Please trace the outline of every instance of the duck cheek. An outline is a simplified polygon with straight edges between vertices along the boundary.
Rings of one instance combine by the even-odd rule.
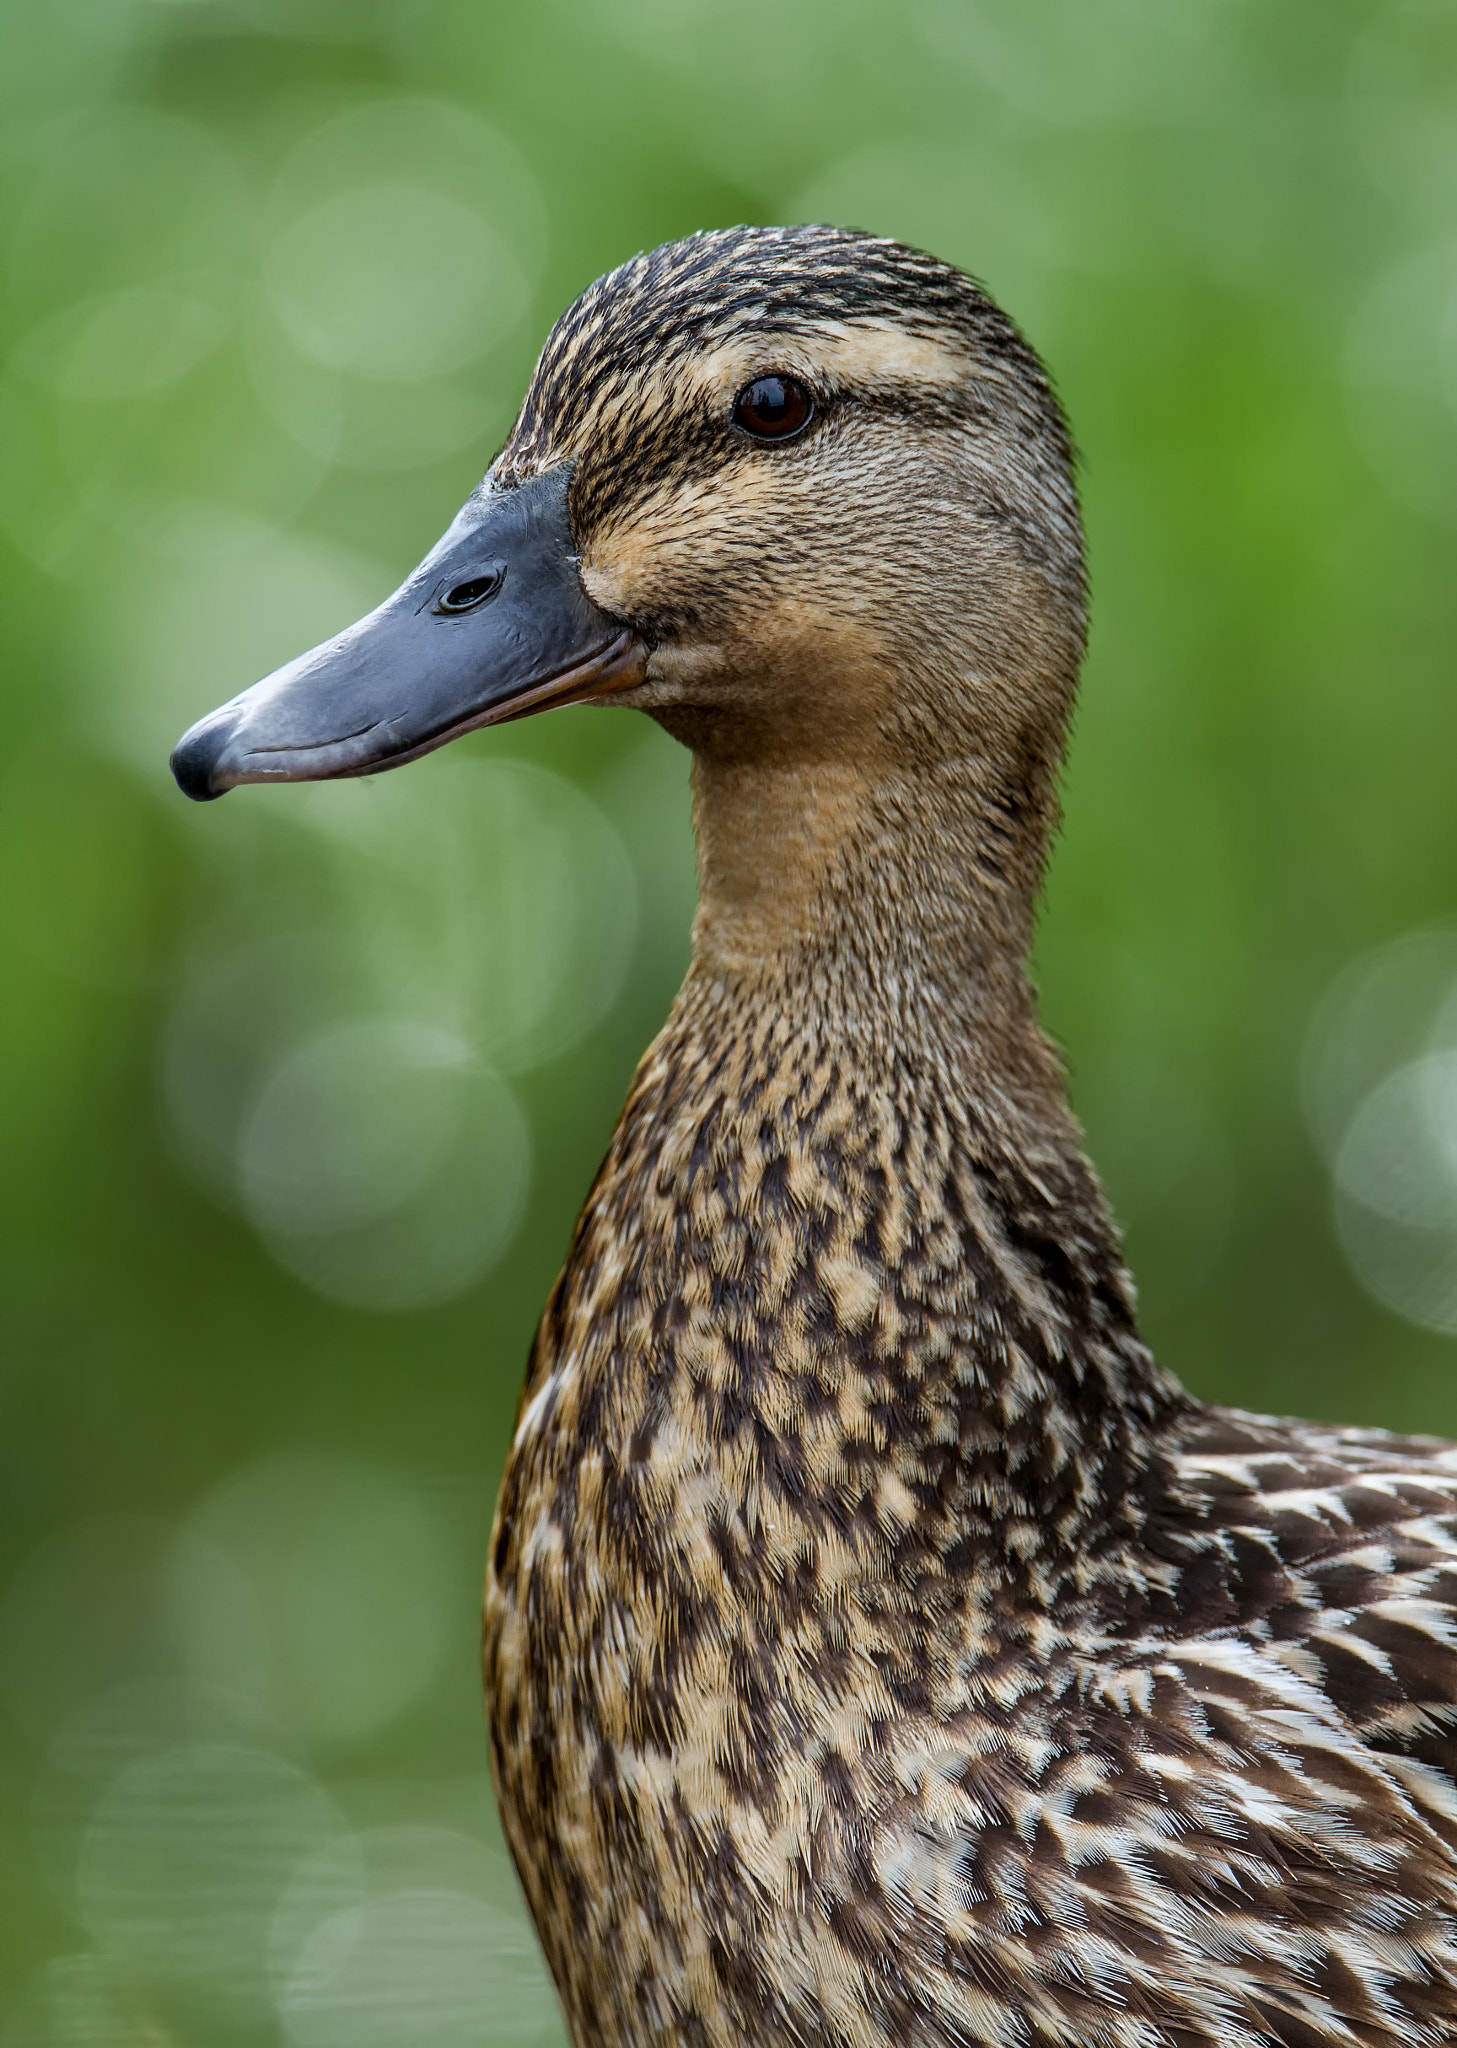
[[[751,618],[780,596],[800,572],[796,549],[803,548],[768,501],[760,505],[737,479],[731,489],[722,475],[679,485],[618,510],[584,537],[580,569],[582,587],[590,599],[605,611],[639,623],[652,641],[725,641],[746,636]]]

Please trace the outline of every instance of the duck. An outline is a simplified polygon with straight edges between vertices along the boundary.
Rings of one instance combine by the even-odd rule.
[[[934,256],[851,230],[804,226],[707,231],[636,257],[591,286],[553,327],[506,445],[441,541],[378,611],[202,719],[172,757],[181,789],[202,801],[241,784],[374,774],[470,731],[571,702],[644,711],[690,750],[701,889],[687,979],[638,1071],[534,1339],[491,1541],[483,1646],[492,1761],[503,1826],[577,2048],[1408,2048],[1457,2036],[1457,1446],[1431,1439],[1254,1415],[1194,1399],[1145,1345],[1118,1234],[1038,1016],[1027,965],[1087,627],[1084,551],[1069,429],[1042,362],[983,288]]]

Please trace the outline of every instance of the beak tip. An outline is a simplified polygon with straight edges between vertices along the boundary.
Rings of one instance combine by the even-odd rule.
[[[169,765],[180,790],[192,800],[200,802],[212,801],[224,794],[230,785],[218,779],[217,770],[229,736],[226,726],[220,726],[215,716],[201,722],[188,731],[171,754]]]

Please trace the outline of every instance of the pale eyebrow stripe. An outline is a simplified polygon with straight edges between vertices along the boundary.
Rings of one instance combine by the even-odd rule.
[[[947,386],[967,379],[972,367],[963,351],[889,322],[861,321],[841,323],[816,323],[799,334],[787,329],[782,337],[752,334],[689,358],[693,374],[714,394],[729,394],[754,376],[781,371],[801,374],[812,380],[817,372],[851,383],[893,382]]]

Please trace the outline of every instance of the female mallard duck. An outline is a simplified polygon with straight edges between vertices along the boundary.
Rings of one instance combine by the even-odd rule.
[[[1457,2038],[1457,1447],[1243,1415],[1192,1401],[1142,1344],[1116,1234],[1035,1014],[1025,964],[1084,634],[1083,556],[1066,426],[1036,357],[982,291],[942,263],[884,240],[800,227],[705,234],[640,257],[592,287],[555,327],[505,450],[435,551],[379,611],[195,726],[173,759],[183,789],[206,798],[241,782],[364,774],[411,759],[464,730],[585,698],[644,708],[691,748],[702,887],[689,977],[640,1071],[540,1328],[501,1497],[486,1605],[485,1664],[500,1807],[578,2047],[830,2048],[1176,2048],[1444,2043]]]

